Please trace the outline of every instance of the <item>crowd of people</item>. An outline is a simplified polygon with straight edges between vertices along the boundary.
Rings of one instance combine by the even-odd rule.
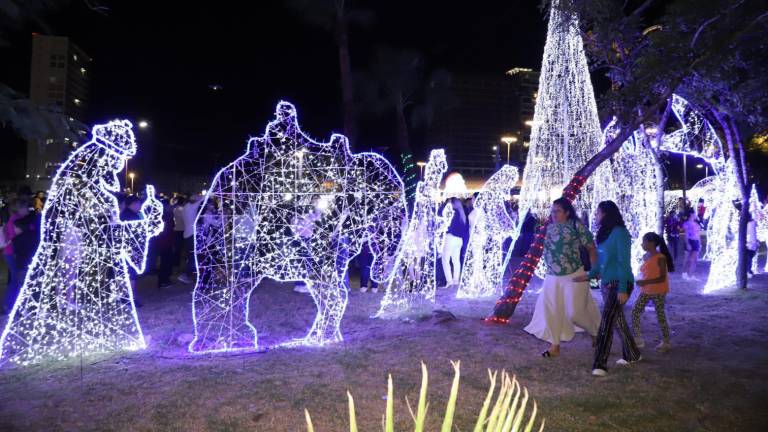
[[[615,363],[626,365],[642,360],[640,349],[645,347],[640,325],[640,317],[649,301],[654,305],[662,339],[655,349],[664,353],[672,348],[665,311],[666,296],[669,291],[669,273],[674,271],[683,249],[685,253],[680,264],[684,281],[694,279],[701,243],[701,232],[708,224],[703,198],[694,209],[681,197],[676,210],[670,211],[665,220],[666,239],[658,233],[649,232],[642,235],[642,247],[645,252],[644,261],[637,275],[633,274],[631,263],[631,237],[617,205],[611,201],[603,201],[597,207],[596,216],[597,233],[594,238],[585,215],[578,215],[570,201],[561,197],[551,205],[551,219],[546,229],[543,256],[547,271],[531,320],[523,330],[550,344],[540,355],[547,358],[560,356],[561,342],[572,340],[577,331],[585,331],[592,337],[594,350],[592,374],[598,376],[606,376],[614,329],[622,340],[622,357]],[[188,284],[193,283],[196,269],[194,254],[194,226],[203,198],[200,194],[188,195],[175,193],[170,196],[158,195],[163,207],[164,230],[150,242],[146,274],[156,274],[158,289],[171,285],[174,266],[179,268],[178,282]],[[40,238],[40,220],[46,197],[44,192],[32,193],[27,187],[4,194],[0,206],[0,244],[8,270],[8,281],[1,311],[9,314],[24,281],[25,269],[29,267]],[[473,206],[476,195],[467,199],[450,198],[443,204],[454,210],[446,232],[438,274],[446,287],[454,287],[459,284],[464,252],[477,214]],[[118,195],[121,221],[141,219],[141,207],[145,197],[127,194]],[[378,286],[370,277],[372,257],[367,247],[356,257],[360,273],[360,290],[377,292]],[[515,248],[520,256],[532,240],[538,221],[529,213],[522,224],[519,241]],[[604,308],[600,312],[590,290],[590,280],[599,279]],[[753,257],[757,247],[755,221],[749,219],[747,243]],[[631,312],[631,327],[624,313],[625,305],[635,289],[640,291]],[[141,306],[140,293],[136,289],[136,282],[141,276],[132,271],[130,278],[137,306]],[[210,200],[201,215],[216,218],[216,203]],[[517,211],[510,203],[509,213],[516,221]]]
[[[136,290],[136,283],[139,278],[150,274],[157,275],[157,288],[163,288],[172,285],[173,268],[179,266],[178,282],[189,284],[194,281],[195,266],[194,257],[194,223],[203,196],[197,194],[185,194],[175,193],[169,196],[161,193],[158,197],[163,206],[163,231],[150,241],[146,271],[141,276],[129,268],[130,279],[137,307],[142,305],[140,292]],[[26,270],[30,265],[40,240],[40,230],[41,216],[46,200],[46,193],[41,191],[33,194],[29,188],[23,186],[16,191],[7,191],[0,194],[0,247],[7,270],[7,280],[6,287],[0,308],[0,314],[9,314],[24,282]],[[141,207],[146,197],[127,193],[117,195],[120,211],[119,219],[123,221],[142,219]]]

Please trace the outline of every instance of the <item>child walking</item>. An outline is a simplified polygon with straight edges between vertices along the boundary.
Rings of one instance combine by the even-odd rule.
[[[655,307],[658,321],[663,337],[662,342],[655,348],[660,352],[665,352],[671,350],[669,331],[665,313],[665,298],[669,290],[668,272],[674,272],[674,263],[668,248],[662,237],[654,232],[647,232],[642,239],[642,247],[646,252],[643,263],[640,268],[640,274],[636,283],[641,288],[641,293],[635,303],[632,312],[632,320],[636,343],[638,347],[644,347],[644,342],[641,334],[640,317],[647,303],[652,300]]]

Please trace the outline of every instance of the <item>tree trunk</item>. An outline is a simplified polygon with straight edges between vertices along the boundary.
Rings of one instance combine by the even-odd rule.
[[[396,112],[396,122],[397,144],[399,152],[405,154],[412,154],[412,151],[410,147],[408,128],[405,116],[405,105],[403,99],[402,94],[398,94],[395,106]]]
[[[748,281],[747,273],[750,269],[746,241],[747,243],[747,225],[749,220],[750,198],[750,191],[748,185],[748,180],[747,169],[745,159],[745,151],[741,141],[739,131],[732,117],[729,122],[734,147],[737,151],[739,155],[739,160],[736,165],[741,168],[737,171],[739,179],[739,186],[741,198],[741,206],[739,214],[739,230],[738,234],[739,256],[739,264],[737,267],[737,285],[739,289],[747,289]]]
[[[660,156],[656,149],[662,148],[661,147],[667,122],[672,111],[672,99],[669,98],[663,114],[657,126],[657,132],[655,137],[656,143],[655,147],[647,143],[650,150],[656,162],[655,168],[657,173],[658,178],[662,179],[661,183],[657,186],[657,195],[658,205],[660,210],[658,224],[658,233],[664,238],[665,221],[666,213],[664,196],[664,192],[667,187],[667,177],[664,171]]]
[[[746,184],[746,178],[745,165],[742,160],[743,158],[743,148],[738,137],[738,130],[735,129],[735,124],[714,108],[709,110],[719,124],[724,133],[729,154],[730,159],[734,165],[741,199],[741,206],[739,210],[739,219],[737,239],[738,245],[738,258],[736,272],[736,284],[739,289],[747,289],[747,274],[748,269],[746,243],[746,231],[748,219],[749,207],[749,191]]]
[[[341,16],[337,18],[337,42],[339,53],[340,76],[342,96],[342,108],[344,132],[353,148],[357,146],[357,132],[354,99],[354,88],[350,56],[347,24],[344,17]]]

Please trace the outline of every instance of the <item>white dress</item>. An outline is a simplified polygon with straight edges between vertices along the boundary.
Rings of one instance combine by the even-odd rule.
[[[591,234],[581,222],[568,222],[563,224],[553,223],[548,225],[545,238],[544,257],[550,271],[564,272],[572,270],[572,273],[560,276],[549,274],[545,276],[542,289],[539,295],[531,321],[524,329],[538,338],[554,344],[571,340],[577,331],[586,331],[593,336],[597,335],[601,319],[597,306],[591,294],[588,282],[573,282],[574,277],[587,275],[580,263],[579,246],[589,246],[593,242]]]
[[[543,287],[538,297],[533,316],[530,322],[524,330],[538,338],[557,345],[562,341],[570,341],[574,336],[575,332],[586,331],[592,336],[596,336],[599,328],[601,317],[594,299],[591,294],[588,282],[573,282],[572,278],[587,274],[583,269],[572,274],[563,276],[547,275],[544,280]]]

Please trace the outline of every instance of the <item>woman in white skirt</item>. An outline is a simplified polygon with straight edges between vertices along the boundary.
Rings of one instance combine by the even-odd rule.
[[[564,198],[560,198],[554,201],[551,209],[552,219],[546,230],[543,256],[548,269],[535,308],[531,321],[524,330],[538,338],[550,343],[550,347],[542,353],[542,357],[554,357],[560,355],[560,342],[572,340],[575,332],[585,330],[594,338],[597,334],[601,317],[596,304],[591,294],[588,282],[573,282],[574,277],[586,275],[580,254],[580,247],[586,248],[592,263],[596,262],[596,252],[592,234],[579,219],[570,201]]]

